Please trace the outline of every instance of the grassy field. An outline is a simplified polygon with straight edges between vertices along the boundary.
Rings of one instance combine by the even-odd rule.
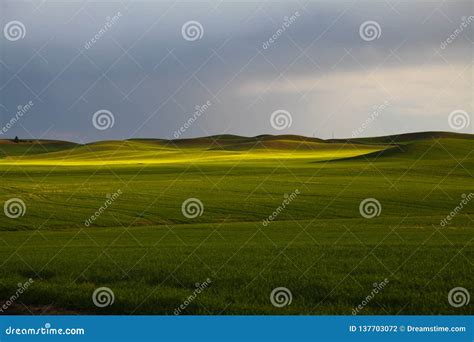
[[[464,287],[474,295],[474,232],[474,201],[469,202],[445,225],[440,224],[474,189],[474,136],[444,133],[421,133],[380,138],[324,141],[296,136],[262,136],[254,138],[227,136],[171,141],[149,139],[101,142],[85,145],[62,142],[0,142],[0,204],[17,197],[23,201],[26,209],[23,216],[12,219],[0,212],[0,305],[14,295],[19,283],[32,278],[34,283],[3,313],[170,314],[186,302],[181,314],[351,314],[353,309],[365,301],[359,314],[474,314],[473,303],[457,308],[449,305],[448,294],[454,287]],[[114,304],[101,308],[93,304],[92,294],[99,287],[109,287],[115,295]],[[272,305],[270,294],[277,286],[291,290],[292,303],[281,308]],[[182,213],[182,203],[190,198],[198,198],[203,204],[202,215],[190,219]],[[380,215],[370,219],[362,216],[358,205],[369,197],[380,202]],[[375,284],[386,280],[388,284],[368,301]],[[199,294],[190,300],[197,286],[209,279],[211,283]],[[112,202],[102,213],[89,220],[107,201]],[[270,221],[262,223],[275,212]]]

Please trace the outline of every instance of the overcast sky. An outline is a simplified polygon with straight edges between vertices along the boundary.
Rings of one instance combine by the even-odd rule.
[[[262,134],[298,134],[323,138],[380,135],[429,130],[473,132],[473,67],[474,11],[472,1],[335,1],[235,2],[81,1],[2,1],[0,5],[0,104],[0,138],[50,138],[82,142],[140,137],[172,138],[176,136],[191,137],[225,133],[252,136]],[[113,115],[113,122],[94,123],[94,112],[100,115]],[[30,102],[34,105],[13,123],[18,106],[24,106]],[[183,25],[191,21],[190,31],[183,29]],[[196,115],[196,106],[207,106]],[[461,123],[453,123],[453,111]],[[194,122],[184,125],[191,117]]]

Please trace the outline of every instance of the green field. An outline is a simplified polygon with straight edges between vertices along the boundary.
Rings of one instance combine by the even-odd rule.
[[[440,224],[474,189],[474,136],[448,133],[420,133],[367,139],[325,141],[295,136],[262,136],[251,138],[224,136],[174,141],[145,139],[101,142],[84,145],[51,141],[0,141],[0,204],[16,197],[24,202],[26,209],[23,216],[11,219],[0,210],[0,305],[14,295],[19,283],[32,278],[33,284],[6,310],[5,314],[54,313],[109,314],[172,314],[196,290],[196,284],[211,279],[210,285],[188,303],[182,314],[351,314],[353,309],[364,301],[377,284],[387,279],[389,283],[365,305],[359,314],[474,314],[474,303],[457,308],[448,303],[448,294],[454,287],[464,287],[474,295],[474,200],[463,206],[447,225]],[[292,292],[292,304],[280,308],[271,304],[270,294],[276,287],[285,287]],[[107,307],[97,307],[92,300],[94,289],[107,287],[113,290],[115,302]],[[370,219],[360,215],[359,204],[368,197],[378,200],[381,206],[380,215]],[[183,216],[182,203],[189,198],[198,198],[204,206],[203,214],[192,219]],[[94,220],[84,223],[120,190],[120,195]],[[264,226],[263,221],[276,211],[277,215]]]

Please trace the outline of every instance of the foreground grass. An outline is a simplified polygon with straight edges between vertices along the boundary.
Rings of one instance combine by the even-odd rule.
[[[211,278],[212,284],[184,311],[188,314],[267,314],[348,314],[373,290],[373,283],[389,279],[390,283],[361,313],[366,314],[405,314],[436,313],[455,314],[461,312],[449,306],[446,293],[455,286],[470,287],[473,280],[471,266],[466,258],[473,260],[472,245],[466,248],[466,238],[473,235],[467,229],[454,229],[440,233],[408,223],[401,225],[393,219],[393,232],[388,232],[385,225],[375,224],[368,227],[365,222],[324,221],[308,225],[304,230],[282,222],[275,223],[269,230],[264,231],[252,223],[168,228],[160,227],[135,228],[128,230],[117,228],[76,232],[11,233],[3,234],[3,239],[12,247],[2,248],[3,267],[2,296],[7,297],[20,281],[32,277],[36,281],[21,298],[22,302],[32,306],[50,305],[79,312],[171,314],[195,290],[195,283]],[[92,292],[99,286],[107,286],[114,290],[116,301],[112,306],[98,310],[91,301]],[[293,292],[293,303],[286,308],[276,310],[270,303],[269,296],[272,289],[283,285]],[[468,308],[460,311],[468,314]]]
[[[85,165],[78,167],[0,164],[0,199],[21,198],[27,207],[25,216],[17,219],[0,216],[0,298],[5,300],[15,293],[18,283],[32,278],[35,282],[18,300],[15,310],[27,313],[28,309],[54,307],[61,311],[77,313],[170,314],[192,294],[197,284],[210,278],[212,284],[188,305],[182,314],[348,314],[370,294],[374,283],[389,279],[389,285],[363,308],[360,314],[467,314],[473,312],[473,304],[456,309],[449,305],[447,295],[452,288],[461,286],[473,290],[473,207],[471,202],[445,228],[439,222],[458,205],[463,195],[474,191],[472,176],[474,168],[472,139],[440,139],[407,143],[398,153],[334,161],[319,161],[316,157],[188,163],[117,165]],[[104,308],[95,307],[91,299],[93,291],[102,285],[111,288],[116,296],[114,304]],[[272,289],[283,286],[291,290],[294,299],[290,306],[282,308],[273,307],[269,298]],[[381,215],[373,219],[364,219],[359,212],[359,203],[366,198],[376,198],[382,205]],[[204,214],[194,219],[183,217],[181,203],[191,197],[199,198],[204,204]],[[118,189],[123,193],[89,228],[83,223]],[[261,222],[280,206],[285,197],[297,189],[301,192],[267,227]]]

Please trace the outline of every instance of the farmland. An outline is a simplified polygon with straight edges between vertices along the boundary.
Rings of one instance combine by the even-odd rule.
[[[297,136],[262,136],[250,138],[227,135],[176,141],[149,139],[98,142],[85,145],[53,141],[0,141],[0,201],[2,205],[11,199],[20,199],[24,204],[23,214],[16,218],[0,214],[0,303],[8,300],[21,284],[31,278],[33,283],[4,313],[171,314],[208,278],[210,285],[189,302],[182,314],[351,314],[354,308],[366,301],[358,314],[473,314],[473,304],[456,308],[448,303],[448,292],[455,287],[472,288],[474,251],[474,206],[469,197],[474,191],[474,139],[472,135],[445,133],[415,133],[397,136],[346,140],[322,140]],[[99,308],[90,298],[98,287],[109,287],[114,294],[114,304]],[[273,306],[269,294],[279,286],[291,291],[291,304],[281,307]],[[376,214],[361,212],[360,204],[366,199],[377,200]],[[198,199],[198,214],[184,212],[183,203],[189,199]],[[376,284],[387,280],[388,284],[370,300],[365,300]],[[441,223],[463,200],[467,203],[445,224]]]

